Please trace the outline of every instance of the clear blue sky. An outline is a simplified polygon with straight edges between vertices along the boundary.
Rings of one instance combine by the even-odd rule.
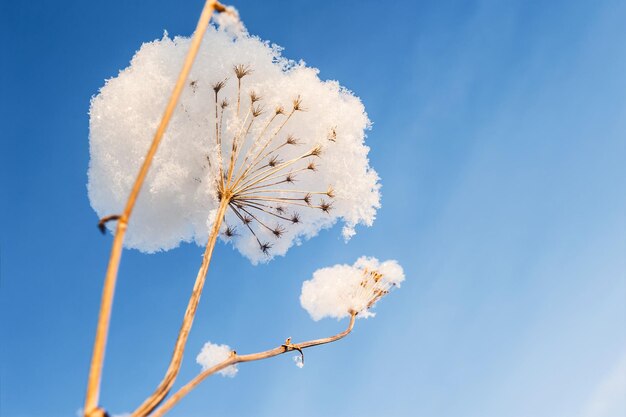
[[[353,335],[338,343],[308,351],[305,368],[299,370],[288,356],[242,366],[235,379],[211,378],[170,414],[178,417],[226,416],[623,417],[626,413],[626,10],[624,1],[397,1],[286,2],[241,0],[235,3],[251,32],[285,47],[285,55],[321,69],[321,78],[337,79],[361,97],[375,126],[368,136],[372,164],[383,178],[383,206],[375,223],[345,246],[336,227],[267,265],[254,267],[229,247],[219,245],[190,340],[180,381],[189,380],[199,369],[194,359],[205,340],[228,344],[243,353],[273,347],[289,336],[299,340],[328,335],[342,329],[345,323],[332,321],[312,322],[298,303],[301,282],[320,266],[353,262],[360,254],[400,260],[407,273],[406,285],[379,305],[377,318],[358,322]],[[1,375],[0,416],[5,417],[72,417],[82,405],[102,281],[112,237],[99,235],[86,192],[89,99],[107,79],[126,66],[140,44],[168,33],[190,35],[203,2],[199,1],[22,2],[2,0],[0,10],[2,40],[0,117],[1,221]],[[102,402],[114,414],[132,410],[152,390],[164,371],[200,259],[202,248],[188,244],[174,251],[150,256],[133,251],[124,252],[105,366]]]

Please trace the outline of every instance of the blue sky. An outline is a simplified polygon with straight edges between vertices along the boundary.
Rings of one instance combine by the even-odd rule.
[[[353,334],[341,342],[308,351],[303,370],[285,356],[242,366],[235,379],[211,378],[170,414],[179,417],[226,416],[623,417],[626,413],[626,59],[626,4],[621,1],[398,1],[386,6],[379,1],[295,2],[236,2],[249,31],[285,47],[285,55],[321,69],[321,78],[337,79],[361,97],[374,124],[368,138],[372,164],[382,177],[383,204],[373,228],[362,229],[347,246],[335,227],[267,265],[253,267],[228,246],[218,246],[178,382],[187,381],[199,371],[193,359],[205,341],[226,343],[243,353],[274,347],[288,336],[301,340],[334,334],[347,323],[311,320],[298,303],[301,283],[318,267],[351,262],[361,255],[398,259],[408,276],[404,287],[380,303],[377,318],[359,321]],[[99,235],[86,193],[89,101],[104,81],[125,67],[140,44],[168,33],[190,35],[202,5],[202,1],[12,2],[0,2],[0,29],[4,43],[1,67],[1,262],[0,269],[1,357],[0,414],[4,417],[73,416],[82,405],[102,281],[112,237]],[[113,414],[132,410],[155,387],[165,368],[203,249],[186,244],[175,251],[149,256],[131,250],[123,254],[103,380],[102,402]]]

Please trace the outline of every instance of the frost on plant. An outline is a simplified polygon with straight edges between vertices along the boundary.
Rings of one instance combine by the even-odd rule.
[[[211,368],[221,363],[230,357],[232,351],[230,347],[226,345],[219,345],[206,342],[196,358],[196,362],[201,366],[203,371]],[[233,377],[237,374],[238,370],[235,365],[231,365],[219,371],[218,373],[224,376]]]
[[[378,300],[387,294],[394,287],[399,287],[401,282],[405,279],[402,267],[394,260],[379,262],[376,258],[368,257],[361,257],[352,265],[337,265],[317,270],[313,275],[312,279],[304,282],[300,299],[302,307],[317,321],[325,317],[331,317],[339,319],[349,316],[352,311],[358,313],[357,317],[369,317],[375,315],[370,310]]]
[[[254,262],[265,261],[276,255],[283,255],[292,246],[339,221],[343,222],[343,236],[347,239],[353,235],[357,224],[372,225],[379,202],[379,186],[377,173],[370,168],[364,138],[370,123],[360,100],[334,81],[320,81],[317,70],[282,57],[280,48],[249,35],[240,25],[225,22],[223,27],[208,30],[190,75],[188,83],[151,168],[127,231],[126,245],[147,252],[172,249],[182,242],[193,241],[204,246],[221,198],[230,201],[220,235]],[[100,217],[121,211],[160,118],[191,40],[183,37],[169,38],[166,34],[162,39],[144,44],[132,59],[130,66],[108,81],[90,105],[90,160],[88,189],[91,203]]]

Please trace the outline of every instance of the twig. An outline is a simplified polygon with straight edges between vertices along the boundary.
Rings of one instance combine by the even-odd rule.
[[[301,351],[304,349],[333,342],[343,338],[352,331],[357,313],[352,311],[349,324],[346,330],[333,336],[325,338],[313,340],[296,344],[286,343],[273,349],[257,353],[244,355],[239,355],[233,352],[229,358],[222,362],[202,372],[181,388],[169,398],[156,410],[151,415],[151,417],[161,417],[177,404],[183,398],[209,376],[224,369],[229,366],[239,363],[256,361],[273,357],[292,351]]]
[[[171,360],[165,375],[161,382],[152,394],[131,414],[131,417],[144,417],[150,414],[168,394],[172,387],[179,372],[182,362],[185,347],[188,336],[191,329],[205,281],[213,251],[227,207],[228,209],[229,200],[225,197],[221,202],[204,254],[202,263],[197,276],[194,286],[175,345]]]
[[[89,375],[84,410],[85,416],[90,417],[103,414],[103,410],[98,407],[103,362],[114,294],[124,238],[128,223],[140,191],[159,145],[181,94],[214,10],[221,11],[226,9],[215,0],[207,0],[203,9],[190,45],[188,53],[161,121],[134,184],[123,212],[118,221],[105,278]]]

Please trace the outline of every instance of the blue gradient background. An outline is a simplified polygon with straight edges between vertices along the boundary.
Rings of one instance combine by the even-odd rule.
[[[211,378],[173,411],[171,416],[240,416],[617,417],[626,415],[626,5],[623,1],[397,1],[288,2],[243,0],[235,2],[250,32],[285,47],[285,55],[321,69],[321,78],[338,80],[361,97],[375,126],[368,136],[372,164],[383,179],[383,206],[374,225],[344,245],[337,226],[265,266],[253,267],[228,246],[218,246],[177,386],[199,372],[194,357],[206,340],[228,344],[244,354],[278,345],[288,336],[300,341],[341,331],[346,322],[311,321],[298,302],[301,282],[321,266],[352,262],[362,254],[398,259],[407,271],[406,285],[379,304],[377,318],[359,321],[353,334],[343,341],[307,352],[305,368],[297,369],[289,356],[241,366],[235,379]],[[0,414],[4,417],[72,417],[82,405],[102,281],[112,237],[99,235],[86,192],[89,99],[107,79],[125,67],[142,42],[161,37],[163,32],[188,35],[196,23],[202,1],[19,2],[2,0],[0,14],[2,46],[0,119],[1,219],[1,351]],[[101,401],[113,414],[130,411],[154,388],[164,371],[203,249],[186,244],[175,251],[149,256],[130,250],[123,255],[104,373]]]

